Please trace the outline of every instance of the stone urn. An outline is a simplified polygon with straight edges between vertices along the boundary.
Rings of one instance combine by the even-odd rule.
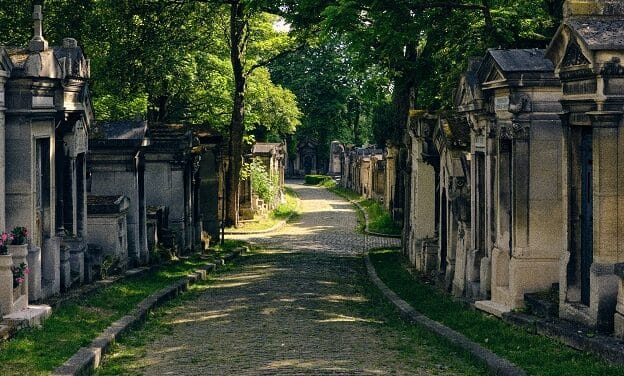
[[[18,266],[23,263],[28,265],[27,257],[28,255],[28,244],[24,244],[22,245],[8,245],[8,251],[12,258],[14,266]],[[27,307],[28,301],[28,277],[26,274],[25,280],[19,287],[15,289],[14,294],[14,303],[17,307],[14,306],[14,309],[22,309]]]

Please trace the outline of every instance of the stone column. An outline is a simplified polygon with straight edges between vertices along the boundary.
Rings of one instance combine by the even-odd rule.
[[[27,257],[28,255],[28,244],[22,245],[9,245],[9,253],[12,257],[14,266],[19,266],[22,264],[28,265]],[[19,297],[14,296],[13,306],[13,310],[16,311],[21,310],[27,308],[28,304],[28,276],[25,276],[24,281],[18,288],[19,290]]]
[[[593,258],[590,273],[590,314],[595,321],[598,328],[604,330],[611,330],[613,323],[613,315],[616,304],[618,284],[618,279],[613,273],[613,265],[621,260],[621,251],[618,246],[619,228],[619,223],[624,219],[620,217],[619,175],[622,167],[618,161],[620,134],[619,124],[622,118],[622,113],[601,111],[588,113],[592,121],[593,134]]]
[[[78,191],[77,193],[78,185],[76,163],[76,157],[71,156],[69,160],[69,173],[71,189],[71,208],[72,222],[71,224],[72,228],[71,230],[74,235],[79,236],[78,229],[78,223],[77,218],[78,212],[77,208],[78,196]]]
[[[624,339],[624,263],[619,263],[615,265],[615,274],[619,277],[618,286],[618,291],[616,308],[616,312],[614,315],[614,336]]]
[[[6,155],[5,151],[6,135],[6,124],[5,113],[6,109],[5,104],[5,95],[4,86],[8,77],[8,73],[0,70],[0,199],[0,229],[6,229],[5,199],[6,195],[5,181],[6,175]]]
[[[29,300],[36,301],[42,298],[42,288],[41,284],[42,280],[41,253],[41,248],[31,244],[29,248],[27,260],[29,265],[30,273],[28,277],[28,282]]]

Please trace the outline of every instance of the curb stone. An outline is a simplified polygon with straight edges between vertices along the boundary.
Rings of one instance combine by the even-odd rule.
[[[142,301],[127,315],[114,322],[86,347],[81,348],[69,359],[62,365],[54,370],[50,375],[57,376],[76,376],[89,375],[100,366],[103,356],[108,352],[115,341],[134,327],[145,322],[150,311],[177,296],[199,281],[206,279],[207,274],[218,268],[215,264],[207,263],[196,271],[151,295]],[[233,250],[218,260],[223,265],[226,261],[230,261],[247,251],[247,247],[241,247]]]
[[[369,221],[368,214],[364,208],[357,202],[350,200],[348,201],[350,202],[354,205],[362,212],[365,219],[365,226],[364,233],[370,235],[379,237],[392,238],[400,239],[403,237],[400,235],[395,235],[379,233],[369,230]]]
[[[331,191],[333,193],[349,202],[358,208],[359,211],[363,214],[365,221],[365,227],[363,231],[365,234],[373,236],[389,238],[402,239],[402,235],[395,235],[379,233],[369,230],[369,221],[368,214],[364,208],[357,202],[350,199],[338,193]]]
[[[445,338],[454,344],[467,351],[485,364],[489,370],[491,374],[505,376],[525,376],[526,372],[512,363],[469,339],[462,334],[451,329],[435,321],[416,311],[410,304],[403,300],[395,293],[387,287],[383,281],[378,277],[367,252],[365,259],[368,274],[371,281],[380,289],[383,294],[399,311],[401,316],[406,320],[413,323],[421,325],[430,331]]]

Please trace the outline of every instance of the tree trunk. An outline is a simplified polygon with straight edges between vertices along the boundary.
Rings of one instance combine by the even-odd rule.
[[[233,2],[230,7],[230,29],[231,51],[230,55],[232,66],[235,86],[233,96],[233,104],[229,136],[229,161],[226,179],[226,216],[225,220],[226,226],[235,226],[238,224],[239,212],[239,193],[240,173],[242,165],[242,148],[244,129],[244,114],[246,79],[243,63],[246,46],[246,39],[245,35],[247,27],[246,24],[244,5],[238,2]]]
[[[360,125],[361,105],[360,101],[357,98],[355,101],[354,107],[353,129],[354,139],[354,143],[357,147],[362,145],[362,141]]]

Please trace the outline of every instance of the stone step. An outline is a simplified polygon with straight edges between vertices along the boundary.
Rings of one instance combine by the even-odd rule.
[[[509,307],[502,304],[497,303],[490,300],[484,300],[482,301],[476,301],[474,305],[478,309],[486,312],[496,316],[502,318],[503,314],[512,311]]]
[[[31,327],[40,326],[43,321],[51,315],[52,311],[51,307],[47,305],[30,305],[25,309],[14,312],[8,315],[3,316],[3,323],[11,327]]]

